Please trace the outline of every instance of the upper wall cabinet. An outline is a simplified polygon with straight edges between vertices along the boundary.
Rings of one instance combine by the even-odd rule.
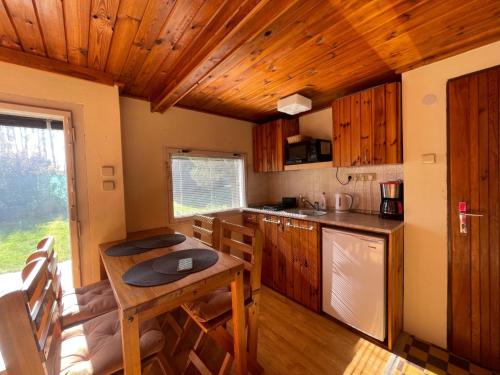
[[[352,95],[337,99],[332,105],[333,125],[333,141],[334,155],[333,166],[342,167],[365,165],[402,163],[401,99],[401,87],[399,81],[375,87]]]
[[[299,134],[299,126],[298,119],[280,119],[255,126],[253,129],[253,164],[255,172],[275,172],[284,170],[286,138],[293,135]]]

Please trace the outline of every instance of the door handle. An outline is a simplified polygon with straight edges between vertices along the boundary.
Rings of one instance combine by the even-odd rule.
[[[467,210],[467,203],[464,201],[460,201],[458,204],[459,226],[460,230],[460,234],[467,234],[468,232],[467,217],[481,217],[485,216],[483,214],[473,213],[468,213]]]
[[[290,222],[287,222],[285,225],[288,227],[296,229],[306,230],[311,231],[314,229],[314,226],[304,227],[299,226],[291,224]]]
[[[279,225],[281,224],[281,221],[279,220],[276,221],[264,218],[263,219],[262,218],[263,222]]]
[[[485,216],[483,214],[467,213],[460,213],[460,215],[472,217],[481,217]]]

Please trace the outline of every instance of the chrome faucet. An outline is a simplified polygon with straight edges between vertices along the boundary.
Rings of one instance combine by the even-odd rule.
[[[317,211],[319,210],[319,202],[314,202],[314,204],[310,202],[310,201],[303,197],[302,196],[301,200],[303,204],[307,204],[312,208]]]

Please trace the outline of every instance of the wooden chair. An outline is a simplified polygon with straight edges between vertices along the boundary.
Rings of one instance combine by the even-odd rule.
[[[200,215],[194,215],[193,218],[193,226],[192,224],[193,237],[197,239],[204,244],[213,248],[219,251],[220,245],[220,219],[213,217],[206,216]]]
[[[109,280],[104,280],[78,288],[64,288],[61,284],[61,273],[57,266],[57,254],[54,249],[54,238],[51,236],[47,236],[39,242],[35,251],[28,256],[25,266],[21,273],[23,281],[25,280],[39,259],[47,259],[49,274],[53,282],[53,286],[55,290],[62,309],[61,316],[62,324],[63,328],[78,324],[117,309],[117,306]]]
[[[68,374],[107,374],[121,370],[123,366],[119,317],[117,311],[113,311],[79,325],[63,330],[60,324],[58,303],[51,280],[47,258],[32,259],[36,263],[27,276],[21,289],[4,295],[0,297],[0,348],[8,374],[50,375],[63,373]],[[141,322],[140,335],[141,354],[149,366],[150,361],[156,359],[166,374],[160,358],[165,339],[157,321]]]
[[[247,341],[248,353],[248,367],[253,374],[263,372],[257,362],[257,344],[262,262],[262,232],[258,229],[250,228],[222,221],[221,226],[221,251],[237,257],[243,260],[245,264],[245,299],[248,327]],[[212,373],[204,363],[200,357],[201,350],[207,338],[211,337],[224,348],[226,354],[218,374],[229,374],[233,359],[233,340],[226,328],[227,322],[232,318],[231,299],[231,292],[226,288],[221,288],[210,293],[191,303],[187,303],[182,306],[191,319],[198,325],[201,330],[196,342],[189,354],[184,373],[188,370],[191,365],[195,366],[200,373],[207,374]]]
[[[220,248],[220,218],[201,215],[193,215],[192,236],[204,244],[217,250]],[[173,356],[177,351],[181,342],[184,340],[186,335],[193,321],[187,317],[182,326],[178,322],[170,312],[165,314],[165,323],[168,323],[176,333],[177,337],[170,352],[170,356]]]

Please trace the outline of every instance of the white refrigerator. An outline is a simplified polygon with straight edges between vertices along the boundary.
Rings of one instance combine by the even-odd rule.
[[[386,336],[386,252],[385,239],[336,229],[324,228],[322,235],[322,289],[323,311],[354,328],[380,341],[384,341]]]

